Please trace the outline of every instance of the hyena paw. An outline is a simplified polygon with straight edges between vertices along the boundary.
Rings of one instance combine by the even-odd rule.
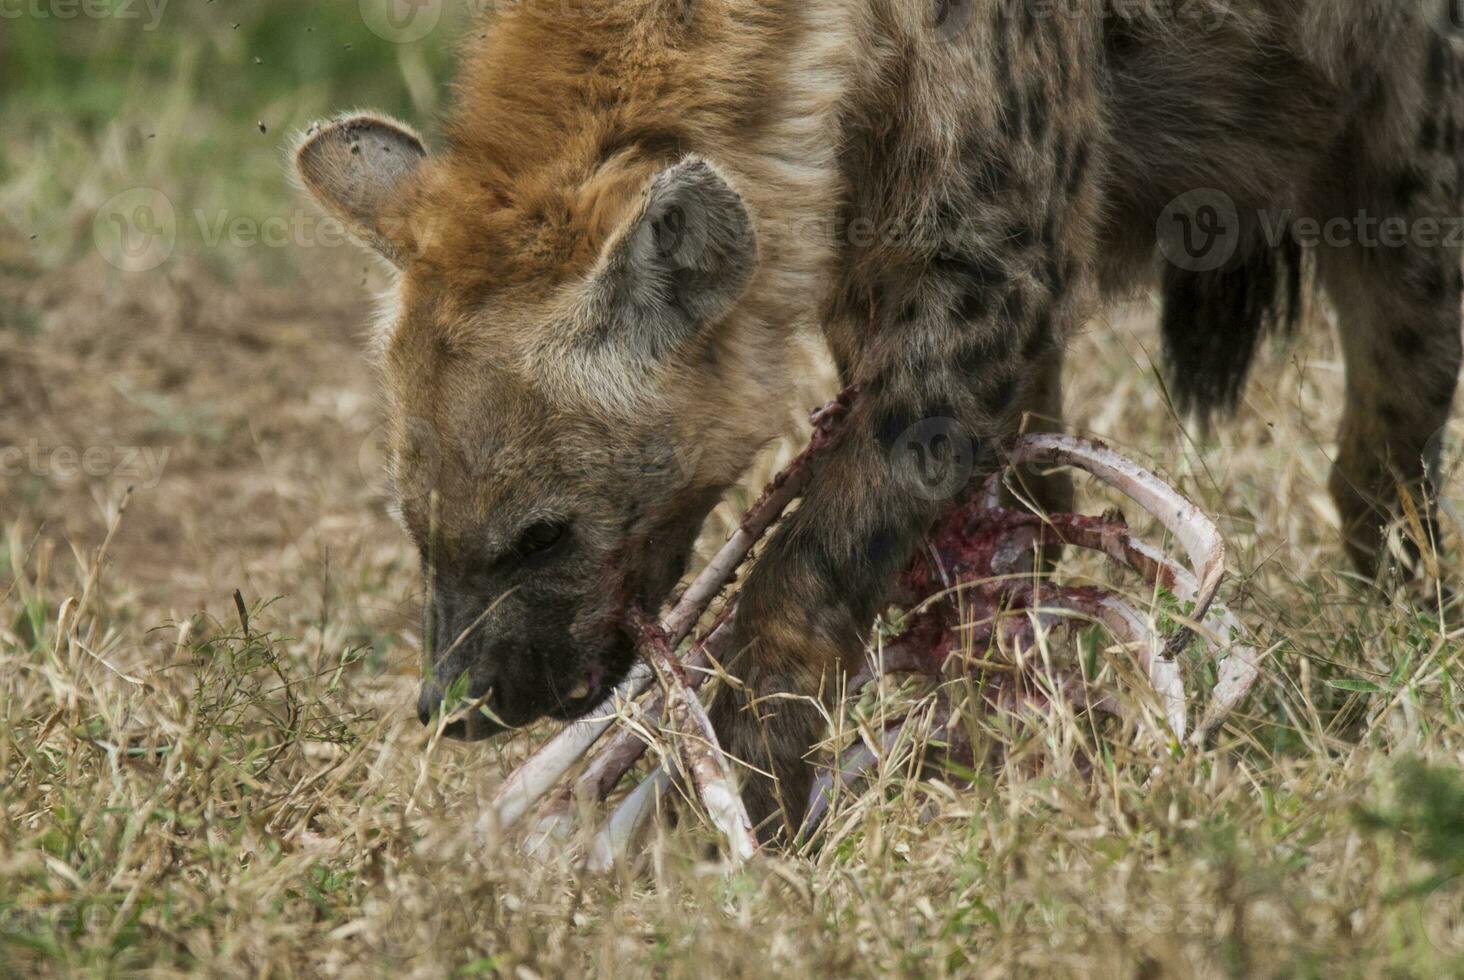
[[[825,719],[821,706],[808,695],[797,693],[798,683],[775,673],[751,672],[734,687],[723,687],[712,704],[711,719],[725,750],[738,764],[739,782],[745,805],[760,839],[765,843],[792,839],[801,823],[814,777],[814,765],[808,757],[820,739]]]

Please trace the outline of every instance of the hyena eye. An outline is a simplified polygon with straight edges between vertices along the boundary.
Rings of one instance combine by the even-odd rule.
[[[532,525],[522,533],[515,548],[522,558],[542,557],[566,540],[569,528],[566,521],[542,521]]]

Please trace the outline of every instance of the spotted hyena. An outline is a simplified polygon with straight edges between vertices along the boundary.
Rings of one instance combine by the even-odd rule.
[[[1353,560],[1370,571],[1398,497],[1424,488],[1429,437],[1448,420],[1460,363],[1460,59],[1451,3],[1434,0],[547,0],[503,5],[470,31],[455,104],[435,154],[407,126],[366,114],[314,126],[297,151],[302,182],[397,269],[397,286],[381,342],[400,515],[423,557],[430,663],[419,710],[428,719],[455,678],[493,715],[464,721],[456,733],[480,738],[544,715],[573,718],[596,704],[633,659],[620,614],[629,601],[657,607],[680,579],[702,520],[785,417],[798,334],[821,329],[844,381],[864,386],[848,427],[744,584],[734,671],[745,683],[715,705],[716,721],[736,754],[775,778],[748,777],[750,806],[774,828],[797,813],[833,672],[851,662],[898,573],[948,499],[911,479],[908,446],[923,439],[987,466],[1022,418],[1058,424],[1064,342],[1103,298],[1157,283],[1174,397],[1199,415],[1234,406],[1261,336],[1294,320],[1312,282],[1333,296],[1347,368],[1347,395],[1332,485]],[[1039,486],[1041,503],[1064,507],[1070,488],[1053,479]]]

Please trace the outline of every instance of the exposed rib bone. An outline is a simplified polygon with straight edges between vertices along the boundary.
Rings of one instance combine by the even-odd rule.
[[[999,507],[999,479],[945,521],[941,535],[974,535],[958,554],[943,556],[934,545],[906,581],[946,595],[923,603],[911,622],[924,622],[882,651],[882,659],[854,680],[851,692],[881,673],[905,672],[941,676],[951,667],[978,668],[992,679],[981,700],[986,710],[1011,713],[1028,704],[1044,711],[1058,698],[1079,709],[1120,713],[1122,703],[1109,692],[1095,691],[1068,670],[1033,678],[1021,665],[971,659],[969,652],[989,646],[1031,648],[1041,631],[1065,628],[1077,617],[1102,623],[1133,652],[1157,695],[1161,715],[1171,734],[1183,741],[1189,721],[1179,656],[1196,633],[1222,652],[1219,683],[1189,741],[1204,745],[1254,684],[1261,665],[1234,616],[1214,601],[1224,570],[1225,549],[1218,528],[1200,510],[1153,474],[1097,443],[1055,434],[1018,439],[1008,454],[1007,465],[1056,464],[1083,469],[1124,493],[1160,520],[1179,541],[1194,567],[1189,570],[1131,534],[1122,519],[1018,513]],[[632,611],[644,660],[591,720],[575,723],[542,748],[498,790],[492,813],[501,829],[512,826],[562,778],[621,714],[621,703],[642,695],[659,675],[664,693],[652,696],[595,756],[570,789],[563,790],[539,827],[551,837],[563,839],[573,804],[604,799],[642,755],[656,728],[673,730],[692,787],[711,820],[726,836],[734,862],[756,853],[756,841],[732,778],[732,769],[694,692],[705,676],[703,654],[721,662],[730,633],[731,602],[716,625],[683,665],[674,653],[762,536],[804,488],[813,458],[831,441],[854,396],[852,390],[815,416],[815,435],[809,447],[780,475],[660,625]],[[1056,541],[1101,552],[1193,607],[1166,642],[1147,617],[1109,590],[1039,583],[1023,571],[1035,547]],[[603,869],[624,855],[674,779],[669,758],[618,805],[591,848],[588,866]],[[897,745],[902,728],[895,726],[855,747],[817,781],[804,830],[816,826],[836,786],[851,782]],[[938,730],[956,740],[947,703]],[[961,595],[961,622],[952,620],[954,594]]]
[[[1190,740],[1203,748],[1252,688],[1260,675],[1260,658],[1254,647],[1245,641],[1246,633],[1232,613],[1222,606],[1211,612],[1224,571],[1225,547],[1218,528],[1200,509],[1151,473],[1100,444],[1062,435],[1031,435],[1018,440],[1008,457],[1011,465],[1046,462],[1069,465],[1085,470],[1129,496],[1162,522],[1179,540],[1194,566],[1194,572],[1185,571],[1147,543],[1123,533],[1111,541],[1122,554],[1107,547],[1098,549],[1146,574],[1146,578],[1171,590],[1180,600],[1194,603],[1187,627],[1171,636],[1165,654],[1177,658],[1196,629],[1222,655],[1210,701]],[[1055,515],[1050,519],[1060,528],[1064,539],[1076,532],[1071,515]],[[1143,569],[1144,563],[1169,574],[1168,581]],[[988,507],[995,505],[995,495],[988,495]]]
[[[1076,466],[1092,474],[1125,494],[1158,519],[1177,537],[1193,564],[1196,584],[1193,618],[1197,621],[1203,620],[1215,598],[1224,575],[1225,545],[1217,526],[1195,505],[1153,474],[1101,444],[1080,438],[1051,434],[1026,436],[1015,443],[1010,453],[1009,466],[1045,462]],[[1189,642],[1187,637],[1177,645],[1181,649]],[[1177,653],[1172,639],[1170,654]]]
[[[699,798],[709,817],[728,842],[730,855],[735,865],[751,858],[757,851],[757,843],[749,817],[737,788],[731,764],[721,748],[709,718],[697,697],[690,679],[659,626],[633,610],[631,617],[641,634],[640,647],[660,676],[666,692],[666,712],[672,728],[679,734],[681,752]]]
[[[903,721],[879,733],[877,750],[864,740],[844,751],[835,767],[821,771],[810,791],[807,810],[797,838],[804,841],[819,825],[839,790],[847,789],[872,768],[898,744],[909,722]]]
[[[1004,526],[1003,541],[989,552],[989,569],[960,569],[965,575],[1010,575],[1017,572],[1023,556],[1044,540],[1041,530],[1048,527],[1063,543],[1094,550],[1137,571],[1149,583],[1195,605],[1191,621],[1167,643],[1155,635],[1146,618],[1117,595],[1054,587],[1044,589],[1039,599],[1026,584],[980,580],[961,589],[968,603],[979,607],[975,623],[968,612],[962,638],[968,649],[986,647],[997,634],[997,610],[1013,604],[1025,609],[1031,619],[1005,631],[1013,637],[1030,635],[1032,623],[1049,629],[1059,625],[1053,613],[1064,609],[1101,622],[1136,653],[1160,702],[1165,720],[1176,739],[1184,740],[1188,723],[1187,700],[1176,655],[1196,629],[1218,648],[1228,650],[1212,700],[1192,739],[1203,745],[1252,685],[1260,670],[1254,650],[1241,641],[1243,634],[1231,613],[1215,604],[1214,595],[1223,572],[1224,551],[1218,530],[1205,514],[1151,474],[1099,445],[1058,435],[1021,440],[1011,454],[1010,464],[1049,462],[1078,467],[1113,485],[1160,518],[1185,547],[1199,574],[1190,572],[1132,534],[1120,519],[1100,519],[1054,514],[1044,520],[1000,509],[998,478],[988,483],[983,502],[990,520]],[[884,732],[878,753],[865,741],[845,752],[835,770],[823,773],[815,783],[800,836],[805,837],[819,824],[836,786],[847,786],[868,770],[897,742],[902,726]],[[939,674],[942,666],[926,651],[897,642],[881,650],[880,661],[855,678],[849,689],[856,692],[879,673],[916,672]],[[1092,702],[1081,688],[1068,693],[1071,700],[1090,708],[1117,711],[1118,701],[1107,694]],[[942,581],[949,581],[945,567],[940,568]]]
[[[1244,631],[1238,620],[1227,609],[1215,609],[1212,618],[1217,624],[1225,640],[1217,645],[1230,651],[1219,663],[1217,681],[1212,690],[1210,702],[1192,737],[1193,744],[1200,747],[1208,746],[1216,733],[1254,685],[1261,673],[1261,659],[1255,648],[1243,641]]]
[[[566,795],[578,800],[603,801],[645,752],[648,743],[641,732],[659,725],[663,718],[664,693],[655,693],[646,702],[638,725],[625,725],[598,750],[583,773],[576,779]],[[721,661],[732,636],[730,609],[705,640],[686,658],[685,663],[693,689],[700,688],[707,675],[703,669],[710,660]]]
[[[610,697],[584,718],[571,723],[544,744],[505,780],[493,797],[490,808],[479,828],[481,832],[491,832],[488,819],[499,832],[507,832],[584,756],[614,720],[621,702],[634,700],[647,689],[654,678],[654,673],[648,665],[639,662]]]
[[[710,563],[689,586],[663,622],[664,631],[673,650],[687,637],[703,614],[743,562],[755,544],[802,491],[810,475],[810,460],[823,451],[857,394],[851,389],[813,415],[814,435],[808,447],[773,481]],[[605,701],[552,737],[504,781],[495,794],[485,821],[492,820],[499,832],[507,832],[579,761],[613,723],[621,703],[635,700],[649,688],[655,675],[649,664],[640,661]]]
[[[599,873],[605,872],[628,856],[629,848],[651,816],[655,813],[658,802],[673,783],[669,767],[663,765],[657,767],[650,776],[641,783],[616,807],[603,830],[595,838],[585,865],[588,870]]]

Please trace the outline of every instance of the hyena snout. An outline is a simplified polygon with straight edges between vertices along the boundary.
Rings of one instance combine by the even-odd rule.
[[[417,711],[424,725],[434,725],[441,714],[450,718],[443,732],[450,738],[479,741],[548,716],[561,719],[578,718],[599,703],[626,671],[632,656],[630,642],[618,631],[597,631],[595,639],[576,639],[574,625],[581,617],[578,605],[561,599],[537,603],[509,597],[491,601],[440,589],[432,604],[424,632],[433,653],[426,666]]]

